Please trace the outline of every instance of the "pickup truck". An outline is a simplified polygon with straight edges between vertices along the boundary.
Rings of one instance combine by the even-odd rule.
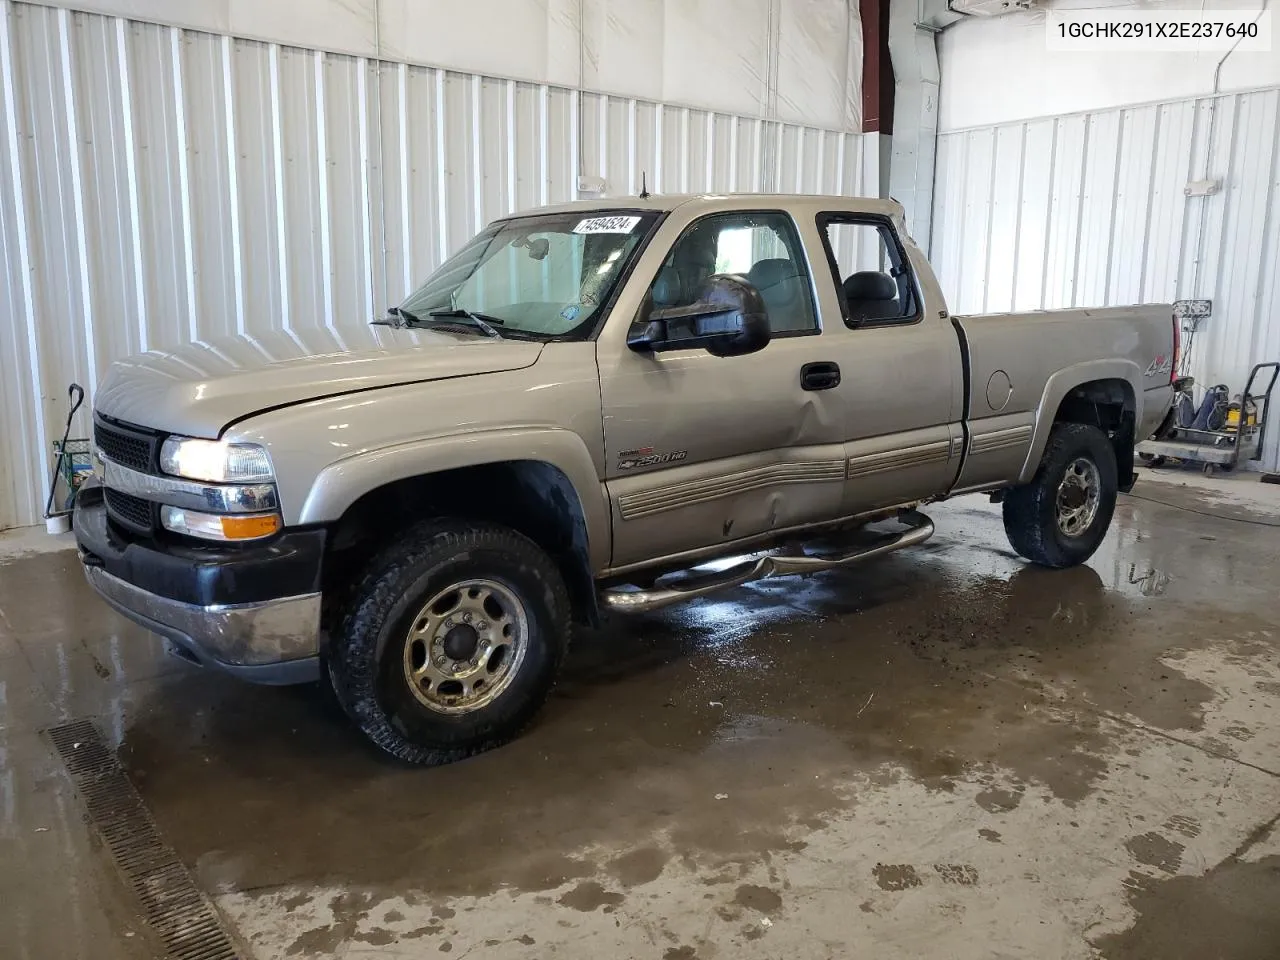
[[[1032,563],[1061,568],[1086,561],[1106,534],[1118,492],[1132,487],[1134,440],[1151,434],[1169,406],[1178,345],[1172,305],[952,317],[926,259],[905,233],[902,207],[883,199],[743,195],[599,199],[517,214],[491,223],[382,320],[193,343],[116,362],[95,395],[94,436],[98,477],[78,496],[73,524],[87,580],[114,609],[167,639],[172,653],[255,682],[326,682],[353,722],[382,750],[411,763],[445,763],[506,742],[529,722],[549,692],[573,631],[611,612],[645,611],[759,578],[828,570],[923,542],[934,530],[920,505],[964,493],[986,492],[1001,504],[1011,546]]]

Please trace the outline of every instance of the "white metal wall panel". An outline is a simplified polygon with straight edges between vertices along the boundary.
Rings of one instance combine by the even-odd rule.
[[[1121,112],[1114,112],[1090,118],[1085,129],[1079,232],[1075,252],[1075,276],[1074,303],[1106,304],[1108,272],[1114,241],[1117,181],[1119,176]],[[1086,256],[1082,256],[1082,249],[1087,243],[1097,245]]]
[[[1146,107],[1119,114],[1113,185],[1109,250],[1105,263],[1103,296],[1109,302],[1138,302],[1143,280],[1144,244],[1147,225],[1150,221],[1150,191],[1154,147],[1154,108]]]
[[[576,198],[578,173],[603,176],[610,195],[638,193],[642,177],[653,192],[770,190],[875,195],[876,183],[863,183],[862,136],[844,131],[292,46],[0,0],[0,504],[0,528],[36,522],[42,512],[50,448],[66,412],[65,386],[74,379],[91,391],[108,362],[131,353],[230,333],[284,330],[305,345],[311,330],[363,324],[402,297],[484,223],[507,212]],[[85,436],[89,417],[80,415],[73,435]]]
[[[1200,384],[1225,383],[1239,392],[1253,362],[1280,359],[1280,88],[1088,113],[946,133],[940,137],[932,255],[953,308],[957,313],[1157,302],[1196,297],[1214,300],[1213,317],[1194,338],[1192,371]],[[1222,191],[1207,197],[1187,197],[1183,191],[1189,180],[1220,179]],[[1271,431],[1262,462],[1270,470],[1280,465],[1280,429]],[[1010,204],[1017,207],[1016,227],[1011,227]]]
[[[1048,236],[1043,226],[1048,220],[1052,197],[1052,163],[1027,164],[1027,156],[1044,158],[1053,156],[1056,140],[1056,122],[1042,121],[1025,125],[1021,152],[1018,159],[1019,207],[1018,232],[1011,258],[1013,275],[1012,309],[1018,309],[1021,304],[1040,304],[1044,303],[1045,271],[1044,266],[1047,262]]]
[[[965,174],[966,182],[961,215],[966,223],[964,248],[958,280],[962,301],[983,303],[985,299],[986,281],[990,266],[990,240],[993,164],[993,154],[995,143],[994,131],[988,130],[977,133],[966,158]],[[966,263],[972,263],[972,268],[966,268]]]
[[[1195,105],[1191,101],[1161,105],[1157,109],[1156,128],[1154,136],[1150,210],[1147,229],[1143,234],[1145,252],[1142,292],[1159,301],[1175,300],[1181,296],[1181,258],[1189,205],[1182,186],[1191,179],[1192,140],[1196,117]]]
[[[1251,358],[1263,324],[1280,324],[1280,302],[1264,304],[1260,297],[1264,270],[1274,266],[1264,260],[1271,218],[1280,216],[1280,209],[1271,209],[1277,201],[1270,188],[1278,167],[1275,153],[1280,90],[1240,96],[1232,134],[1235,140],[1230,151],[1232,175],[1223,190],[1222,258],[1218,260],[1215,307],[1220,306],[1222,316],[1236,321],[1224,325],[1206,344],[1205,364],[1209,370],[1229,369]],[[1280,359],[1280,354],[1256,359]]]
[[[793,123],[854,128],[860,123],[861,33],[857,5],[845,0],[558,0],[160,0],[32,0],[37,3],[340,54],[441,67],[467,73],[604,91],[619,97],[680,104],[729,113],[776,116]]]
[[[947,198],[949,203],[936,202],[933,215],[931,264],[942,288],[951,292],[958,288],[961,256],[964,246],[963,199],[967,142],[951,137],[939,138],[935,164],[935,199]],[[946,242],[940,242],[943,237],[947,238]]]
[[[987,258],[984,311],[1012,310],[1015,272],[1017,267],[1019,218],[1021,213],[1020,178],[1008,180],[993,179],[992,184],[992,197],[986,246],[993,254]],[[1021,169],[1020,158],[1026,131],[1015,128],[1005,128],[995,132],[993,172],[1002,169]],[[1002,251],[1012,251],[1010,256]]]
[[[1068,117],[1057,123],[1049,161],[1051,165],[1050,188],[1050,214],[1047,223],[1047,244],[1041,307],[1050,309],[1074,304],[1077,278],[1077,252],[1083,193],[1084,156],[1087,143],[1087,125],[1084,117]],[[1024,158],[1024,165],[1036,162],[1042,158]],[[1025,305],[1015,305],[1015,309],[1035,309]],[[1012,171],[998,171],[1000,177]]]
[[[0,151],[0,266],[3,270],[3,281],[0,285],[0,415],[4,421],[0,433],[0,527],[20,517],[39,516],[42,458],[31,454],[39,449],[46,430],[38,362],[34,367],[28,361],[39,353],[35,324],[33,279],[27,267],[30,261],[27,200],[19,157],[22,135],[12,50],[13,22],[6,16],[0,19],[0,117],[3,126],[3,147]]]

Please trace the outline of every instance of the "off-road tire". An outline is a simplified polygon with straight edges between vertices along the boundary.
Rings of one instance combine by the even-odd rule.
[[[1113,513],[1118,491],[1118,476],[1115,453],[1106,435],[1096,426],[1074,423],[1058,423],[1053,427],[1040,464],[1031,482],[1008,490],[1003,501],[1003,520],[1006,533],[1013,548],[1023,557],[1038,565],[1054,568],[1070,567],[1084,562],[1094,553],[1107,533]],[[1059,529],[1056,512],[1057,492],[1069,466],[1080,457],[1092,461],[1100,477],[1099,503],[1093,521],[1078,536],[1068,536]]]
[[[570,600],[559,569],[545,552],[525,536],[502,526],[447,520],[421,522],[370,560],[342,613],[327,658],[329,676],[337,699],[348,717],[378,747],[404,762],[420,765],[437,765],[459,760],[503,744],[521,733],[547,698],[569,644]],[[433,712],[417,700],[406,679],[403,657],[410,626],[427,600],[455,582],[480,577],[500,583],[516,594],[528,614],[526,653],[507,686],[493,701],[469,714],[451,715]]]

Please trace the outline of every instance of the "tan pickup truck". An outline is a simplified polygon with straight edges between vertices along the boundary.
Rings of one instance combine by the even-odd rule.
[[[111,606],[169,640],[175,654],[262,683],[326,681],[357,726],[379,747],[411,763],[443,763],[504,742],[529,721],[550,690],[575,624],[595,624],[605,611],[643,611],[755,579],[831,569],[924,541],[933,529],[920,504],[982,490],[1001,500],[1010,543],[1029,561],[1056,568],[1084,562],[1106,534],[1117,493],[1133,485],[1133,440],[1150,434],[1169,406],[1177,337],[1171,305],[951,317],[926,259],[906,235],[897,203],[855,198],[744,195],[597,200],[517,214],[488,226],[382,321],[188,345],[116,363],[96,396],[94,433],[100,480],[79,495],[74,524],[87,579]]]

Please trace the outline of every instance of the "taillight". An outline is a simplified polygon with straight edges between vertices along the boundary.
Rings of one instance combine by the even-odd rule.
[[[1170,384],[1174,383],[1177,379],[1179,374],[1180,356],[1180,326],[1178,317],[1175,312],[1172,322],[1173,330],[1173,348],[1172,363],[1170,373]]]

